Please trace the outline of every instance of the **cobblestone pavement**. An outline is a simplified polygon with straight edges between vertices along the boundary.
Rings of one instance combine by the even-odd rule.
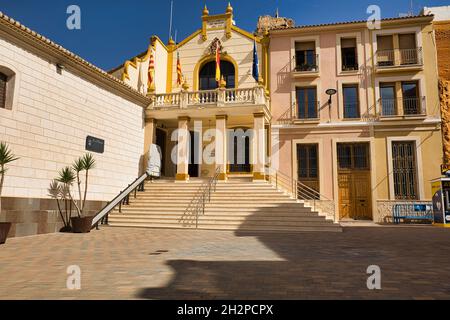
[[[0,247],[0,299],[384,299],[450,299],[450,257],[448,250],[450,243],[450,230],[428,227],[383,227],[379,228],[345,228],[344,233],[305,233],[293,234],[145,229],[105,228],[87,235],[55,234],[23,238],[9,239],[6,245]],[[369,291],[366,286],[367,276],[366,271],[369,265],[379,265],[382,273],[382,291]],[[81,269],[81,290],[74,291],[66,289],[67,269],[71,265],[78,265]]]

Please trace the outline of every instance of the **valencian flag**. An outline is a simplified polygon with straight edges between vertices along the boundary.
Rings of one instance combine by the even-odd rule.
[[[217,42],[216,53],[216,82],[219,83],[220,83],[221,78],[220,61],[220,47],[219,42]]]
[[[150,50],[149,66],[148,71],[148,90],[151,90],[149,89],[154,88],[154,75],[155,67],[154,54],[153,47],[151,47]]]
[[[254,40],[253,61],[253,66],[252,75],[254,79],[258,82],[259,80],[259,62],[258,55],[257,51],[256,40]]]
[[[182,73],[181,62],[179,52],[177,52],[177,85],[180,86],[182,85],[183,78]]]

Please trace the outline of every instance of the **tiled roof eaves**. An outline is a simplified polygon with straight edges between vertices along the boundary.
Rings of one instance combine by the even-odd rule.
[[[63,57],[69,61],[75,66],[77,70],[88,76],[95,76],[97,80],[101,80],[111,92],[114,87],[114,94],[117,90],[132,99],[139,102],[140,105],[145,106],[149,103],[149,99],[147,97],[119,79],[109,74],[105,71],[96,66],[47,38],[34,31],[6,15],[0,11],[0,26],[5,26],[8,30],[12,32],[15,37],[24,40],[28,40],[27,43],[33,43],[34,47],[40,49],[44,48],[51,52],[54,56],[59,58]]]

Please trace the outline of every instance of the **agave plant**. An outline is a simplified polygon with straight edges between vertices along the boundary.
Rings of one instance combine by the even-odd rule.
[[[11,152],[7,144],[3,142],[0,142],[0,214],[2,209],[1,202],[1,196],[4,183],[4,179],[7,171],[6,165],[15,161],[19,159]]]

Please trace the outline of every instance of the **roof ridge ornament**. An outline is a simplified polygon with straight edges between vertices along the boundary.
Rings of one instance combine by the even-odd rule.
[[[228,7],[227,5],[226,13],[233,13],[233,7],[232,7],[230,2],[228,2]]]
[[[203,10],[203,16],[208,16],[209,15],[209,11],[206,4],[205,5],[205,6]]]

